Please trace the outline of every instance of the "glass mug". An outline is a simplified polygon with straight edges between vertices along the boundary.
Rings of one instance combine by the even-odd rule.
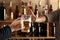
[[[25,32],[30,32],[31,22],[31,16],[29,15],[22,15],[21,20],[21,22],[22,26],[21,24],[22,30],[20,31]]]

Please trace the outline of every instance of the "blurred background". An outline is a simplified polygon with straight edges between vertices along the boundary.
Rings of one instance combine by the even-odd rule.
[[[22,27],[25,26],[25,29],[23,30],[16,31],[12,33],[12,37],[7,40],[55,40],[55,23],[50,23],[46,21],[47,19],[45,18],[45,14],[49,14],[50,12],[60,9],[60,0],[0,0],[0,26],[7,25],[7,24],[10,25],[14,20],[20,17],[21,18],[21,22],[24,22],[22,23]],[[28,10],[28,8],[32,10]],[[37,21],[34,20],[39,19]],[[28,16],[27,15],[28,15]],[[42,17],[43,17],[43,18]],[[42,19],[41,18],[42,18]],[[43,20],[43,21],[42,20]]]

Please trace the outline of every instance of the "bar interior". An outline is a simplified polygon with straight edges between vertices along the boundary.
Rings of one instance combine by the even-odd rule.
[[[12,24],[14,20],[19,19],[20,21],[19,20],[20,24],[19,23],[20,27],[21,28],[23,28],[17,31],[12,32],[12,36],[9,38],[7,39],[10,40],[55,40],[56,36],[55,38],[56,34],[55,32],[56,28],[55,30],[56,27],[54,22],[52,23],[49,22],[47,18],[45,18],[47,14],[48,14],[56,10],[60,9],[60,0],[0,0],[0,27],[7,25],[11,25],[11,22]],[[17,23],[16,21],[15,23]],[[17,27],[16,26],[16,28],[17,28]]]

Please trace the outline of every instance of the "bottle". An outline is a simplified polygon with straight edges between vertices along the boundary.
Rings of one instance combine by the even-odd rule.
[[[47,24],[45,23],[40,23],[41,30],[40,35],[41,36],[47,36]]]
[[[5,20],[6,18],[6,10],[5,5],[5,1],[3,1],[0,5],[0,20]]]
[[[24,15],[28,15],[26,13],[26,8],[24,8]]]
[[[38,36],[42,35],[40,34],[41,30],[41,27],[39,22],[38,25]]]
[[[34,31],[35,33],[34,22],[32,22],[31,25],[30,32],[30,36],[35,36]]]
[[[55,33],[56,29],[54,21],[52,24],[52,31],[51,29],[52,33],[52,37],[53,36],[57,35]]]
[[[5,1],[3,1],[4,13],[4,20],[6,20],[6,10],[5,5]]]
[[[13,12],[11,12],[11,20],[13,20]]]
[[[42,4],[41,1],[38,1],[38,8],[39,14],[42,14],[42,9],[43,11],[41,4]]]
[[[28,6],[32,11],[33,9],[33,8],[31,4],[31,1],[28,2]]]
[[[6,20],[6,8],[4,6],[4,20]]]
[[[35,6],[35,10],[34,14],[38,17],[38,8],[36,4]]]
[[[45,6],[45,11],[44,12],[46,16],[49,12],[48,10],[49,8],[47,3]]]
[[[49,13],[53,11],[52,6],[51,4],[49,8]]]
[[[23,11],[22,14],[23,16],[24,14],[24,8],[25,6],[23,0],[21,6],[21,7]]]
[[[13,20],[13,12],[12,5],[12,1],[10,1],[9,12],[9,19]]]
[[[55,23],[53,23],[54,29],[54,37],[56,34],[56,28]]]
[[[27,11],[26,13],[27,9],[25,4],[22,0],[22,3],[23,15],[27,15]]]
[[[15,14],[14,15],[14,19],[16,19],[20,16],[18,15],[19,13],[18,5],[16,5]]]

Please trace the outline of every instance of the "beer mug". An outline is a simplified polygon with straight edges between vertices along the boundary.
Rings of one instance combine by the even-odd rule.
[[[21,20],[21,22],[22,26],[21,24],[22,30],[20,31],[25,32],[30,32],[31,22],[31,15],[22,15]]]

